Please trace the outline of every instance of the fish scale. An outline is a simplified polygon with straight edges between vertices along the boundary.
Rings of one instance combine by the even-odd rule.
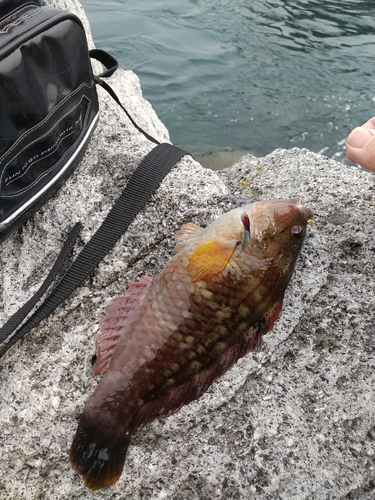
[[[230,211],[204,229],[192,224],[185,225],[176,235],[178,252],[155,278],[143,277],[138,284],[131,284],[127,293],[110,307],[97,339],[97,357],[95,374],[106,370],[102,379],[84,407],[70,451],[70,458],[73,469],[82,475],[86,485],[93,490],[109,486],[115,482],[121,474],[131,435],[139,426],[159,416],[167,416],[202,395],[207,388],[234,363],[260,343],[262,335],[271,330],[281,310],[283,297],[304,238],[307,222],[313,213],[302,205],[300,199],[263,201]]]

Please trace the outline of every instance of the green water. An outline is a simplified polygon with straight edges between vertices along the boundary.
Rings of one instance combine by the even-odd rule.
[[[374,0],[298,0],[294,1],[282,0],[151,0],[83,0],[83,5],[90,21],[96,45],[111,52],[120,62],[121,67],[134,70],[140,78],[144,94],[169,129],[173,143],[199,157],[214,152],[244,150],[263,156],[277,148],[304,147],[340,160],[344,159],[344,140],[350,130],[375,114],[375,55]]]

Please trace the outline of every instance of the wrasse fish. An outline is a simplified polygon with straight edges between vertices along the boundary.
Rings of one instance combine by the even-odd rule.
[[[83,476],[85,484],[93,491],[114,484],[121,475],[126,453],[132,433],[141,425],[158,417],[172,414],[186,404],[200,397],[214,381],[241,357],[260,344],[262,334],[271,330],[281,310],[284,293],[289,281],[304,238],[308,220],[313,216],[311,210],[302,206],[301,199],[261,201],[232,210],[203,229],[191,223],[184,226],[176,235],[178,253],[168,262],[160,274],[153,278],[145,276],[137,283],[132,283],[124,297],[115,299],[109,309],[97,338],[97,357],[94,374],[106,372],[85,406],[70,451],[70,459],[73,469]]]

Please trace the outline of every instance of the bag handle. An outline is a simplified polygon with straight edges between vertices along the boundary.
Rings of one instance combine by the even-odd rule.
[[[143,134],[147,139],[156,144],[160,144],[160,141],[159,141],[149,134],[138,125],[123,105],[115,92],[109,84],[102,79],[102,77],[109,77],[115,72],[118,67],[118,63],[116,59],[104,50],[98,49],[93,49],[89,51],[90,57],[98,61],[104,65],[107,69],[99,75],[94,75],[94,81],[108,92],[112,98],[116,101],[126,114],[129,119],[135,128]]]
[[[171,169],[187,152],[168,143],[162,143],[151,150],[143,159],[131,177],[122,193],[99,228],[82,250],[60,281],[33,314],[29,317],[31,311],[43,295],[59,273],[73,245],[80,228],[80,222],[73,228],[50,273],[38,291],[18,312],[14,314],[0,330],[0,343],[5,343],[0,349],[0,358],[18,340],[45,318],[75,290],[92,272],[104,257],[112,248],[156,190],[165,176]]]
[[[90,58],[94,59],[98,61],[105,66],[106,70],[98,75],[96,75],[97,78],[108,77],[112,76],[118,68],[118,62],[112,55],[105,51],[101,49],[93,49],[89,51]]]

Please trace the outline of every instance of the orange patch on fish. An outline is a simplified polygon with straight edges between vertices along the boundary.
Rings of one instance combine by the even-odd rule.
[[[235,242],[226,240],[223,238],[203,242],[193,253],[189,260],[187,268],[188,273],[191,279],[194,283],[208,278],[212,278],[218,275],[224,270],[231,258],[237,246]]]

